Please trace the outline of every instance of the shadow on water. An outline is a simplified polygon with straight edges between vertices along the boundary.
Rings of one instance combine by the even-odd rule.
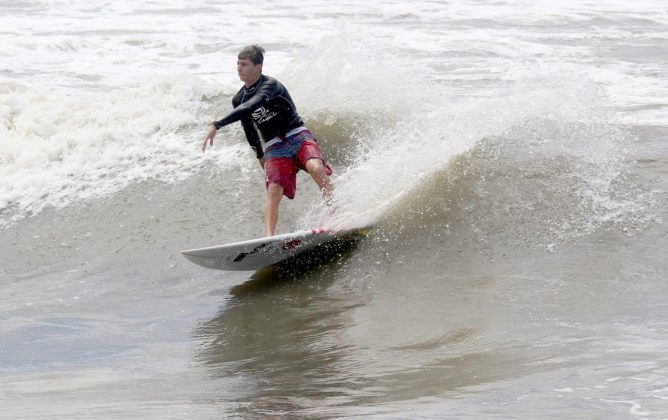
[[[229,298],[216,317],[200,324],[193,334],[203,343],[196,358],[212,377],[233,381],[244,377],[235,388],[234,402],[239,404],[239,414],[301,413],[305,408],[294,396],[311,397],[332,392],[313,385],[322,379],[335,377],[338,370],[337,364],[346,347],[337,337],[338,332],[350,322],[346,314],[360,303],[351,298],[351,293],[331,286],[338,280],[350,278],[356,272],[350,258],[358,247],[359,240],[345,238],[313,251],[304,253],[280,264],[256,272],[250,280],[231,289]]]
[[[346,237],[305,252],[274,265],[259,270],[253,274],[247,282],[233,287],[230,291],[230,295],[241,298],[247,295],[252,295],[265,292],[278,287],[284,287],[291,283],[297,283],[319,277],[344,263],[355,251],[359,242],[359,238],[353,237]]]

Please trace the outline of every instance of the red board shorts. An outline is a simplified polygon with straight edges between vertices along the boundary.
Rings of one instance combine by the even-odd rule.
[[[305,129],[287,137],[279,143],[272,145],[265,150],[265,162],[264,166],[266,178],[265,179],[267,188],[272,182],[283,187],[283,194],[290,199],[294,198],[296,190],[296,175],[299,169],[306,170],[305,165],[308,160],[315,158],[322,160],[325,165],[325,170],[327,175],[331,175],[332,171],[330,166],[323,159],[317,142],[309,130]]]

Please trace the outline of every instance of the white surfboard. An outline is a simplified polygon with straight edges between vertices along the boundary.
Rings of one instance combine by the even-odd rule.
[[[182,251],[183,256],[194,263],[208,268],[233,271],[240,271],[255,270],[275,264],[309,250],[340,240],[353,240],[360,239],[366,236],[368,227],[341,230],[330,230],[323,228],[307,230],[274,236],[255,239],[229,244]]]

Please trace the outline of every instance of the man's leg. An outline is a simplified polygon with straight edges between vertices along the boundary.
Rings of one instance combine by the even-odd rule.
[[[311,158],[306,161],[305,166],[306,170],[313,179],[320,189],[325,200],[325,201],[330,202],[332,198],[333,187],[331,183],[330,179],[325,170],[323,162],[320,158]]]
[[[270,183],[267,187],[267,198],[265,212],[265,231],[267,236],[273,236],[274,234],[278,219],[278,212],[279,204],[283,195],[283,188],[281,185],[274,183]]]

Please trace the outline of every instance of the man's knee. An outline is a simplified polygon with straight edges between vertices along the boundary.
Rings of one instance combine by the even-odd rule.
[[[267,189],[268,195],[273,196],[278,195],[278,196],[282,195],[283,191],[283,187],[279,184],[275,183],[270,183],[267,187]]]
[[[305,162],[305,167],[308,173],[312,174],[314,173],[319,174],[323,173],[324,175],[325,171],[324,165],[321,159],[317,158],[312,158]]]

